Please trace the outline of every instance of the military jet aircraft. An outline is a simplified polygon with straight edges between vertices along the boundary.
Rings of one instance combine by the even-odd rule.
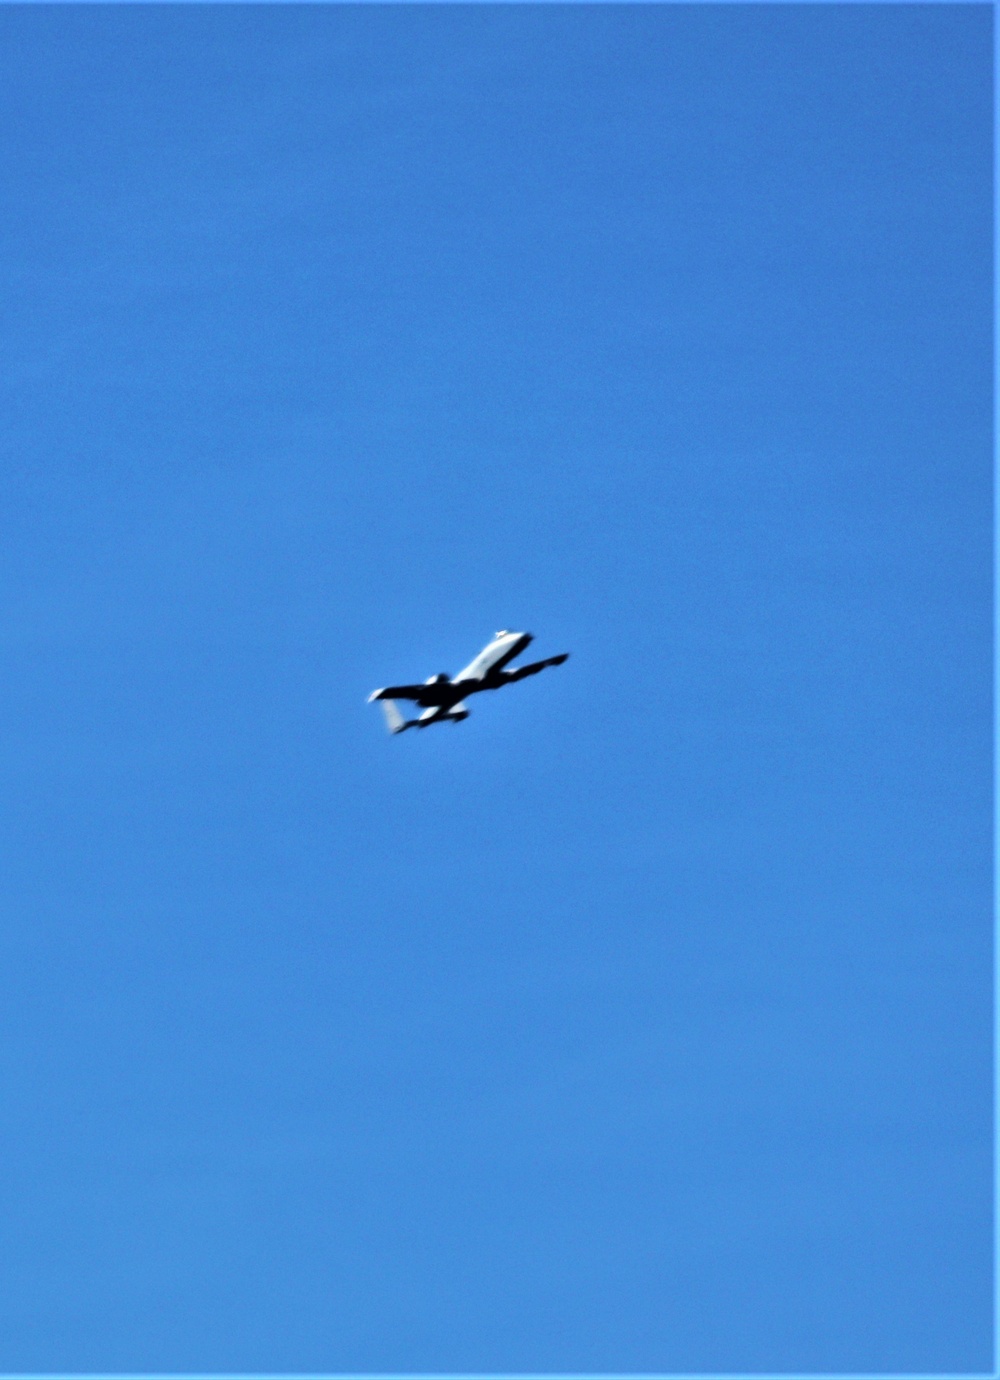
[[[528,633],[500,630],[472,662],[453,678],[444,673],[433,676],[422,684],[395,685],[376,690],[369,696],[368,702],[381,701],[389,731],[395,734],[410,728],[424,728],[436,723],[449,722],[456,723],[468,717],[469,711],[463,701],[467,696],[481,691],[497,689],[566,661],[569,654],[565,653],[509,670],[509,663],[527,648],[534,638]],[[395,703],[398,698],[413,701],[425,711],[415,719],[405,720]]]

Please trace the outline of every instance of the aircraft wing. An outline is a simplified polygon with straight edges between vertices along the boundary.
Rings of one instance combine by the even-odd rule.
[[[423,684],[417,685],[399,685],[382,688],[373,692],[369,697],[369,703],[377,700],[402,699],[419,700],[422,694],[427,690],[427,686]]]
[[[503,671],[504,682],[512,682],[537,673],[550,666],[562,665],[568,658],[569,654],[565,653],[520,667],[509,670]]]

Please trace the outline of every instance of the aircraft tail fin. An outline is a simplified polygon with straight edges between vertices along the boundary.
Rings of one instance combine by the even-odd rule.
[[[437,706],[428,707],[417,719],[405,719],[394,700],[386,698],[378,701],[382,709],[389,733],[396,735],[411,727],[423,728],[433,723],[450,721],[460,722],[469,716],[469,711],[465,703],[458,703],[447,709]]]
[[[389,698],[379,701],[382,707],[387,727],[390,733],[397,734],[411,725],[404,719],[395,702]]]

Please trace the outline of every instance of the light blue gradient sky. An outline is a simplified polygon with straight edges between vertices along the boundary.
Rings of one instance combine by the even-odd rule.
[[[8,8],[0,10],[2,405],[2,1113],[0,1367],[5,1370],[954,1371],[990,1367],[990,559],[991,12],[987,6]],[[570,649],[568,666],[480,703],[466,724],[391,741],[364,696],[377,684],[459,668],[499,626],[533,630],[539,655]]]

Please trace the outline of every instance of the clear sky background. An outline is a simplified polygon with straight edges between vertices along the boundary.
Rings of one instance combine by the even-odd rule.
[[[0,1368],[14,1370],[987,1370],[990,1356],[990,847],[991,13],[987,6],[5,8],[0,10],[2,761]],[[566,666],[474,704],[467,723],[390,739],[368,691],[464,665],[500,626],[534,631],[538,656],[570,650]]]

